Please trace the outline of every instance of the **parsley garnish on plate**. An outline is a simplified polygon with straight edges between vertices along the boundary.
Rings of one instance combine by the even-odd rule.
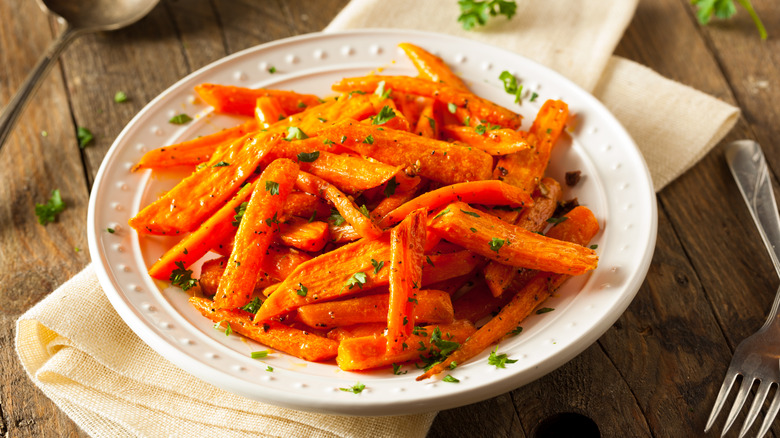
[[[384,106],[379,112],[373,119],[372,124],[375,125],[382,125],[386,123],[396,117],[395,112],[388,106]]]
[[[395,176],[394,176],[389,180],[387,182],[384,191],[385,197],[389,197],[396,193],[395,192],[399,184],[396,180]]]
[[[309,138],[308,135],[303,132],[300,128],[296,127],[288,127],[287,132],[288,130],[288,134],[285,138],[285,140],[289,141],[296,140],[301,140]]]
[[[265,358],[270,354],[270,350],[264,350],[260,351],[255,351],[250,353],[250,357],[254,359]]]
[[[334,226],[338,226],[343,224],[343,223],[347,221],[345,219],[337,210],[333,209],[331,212],[331,214],[328,218],[328,219]]]
[[[457,20],[465,30],[472,30],[476,25],[485,26],[490,16],[491,18],[499,15],[503,15],[510,19],[515,15],[517,6],[515,0],[487,0],[483,1],[473,0],[459,0],[458,3],[460,7],[460,14]]]
[[[505,353],[497,354],[497,346],[490,354],[488,360],[488,365],[493,365],[497,368],[505,368],[505,364],[511,364],[517,362],[517,360],[509,359]]]
[[[122,103],[127,102],[128,98],[125,92],[121,91],[116,92],[116,93],[114,97],[114,102],[118,103]]]
[[[359,394],[365,389],[365,385],[359,382],[356,383],[356,384],[348,388],[338,388],[342,391],[355,393],[353,394]]]
[[[198,281],[199,280],[191,278],[193,271],[185,268],[183,261],[175,261],[174,263],[178,268],[173,270],[170,276],[170,280],[173,286],[178,286],[185,291],[197,285]]]
[[[300,288],[296,290],[297,295],[304,297],[307,296],[308,290],[308,288],[301,283],[299,283]]]
[[[46,204],[35,204],[35,213],[38,218],[39,223],[43,225],[56,221],[56,216],[65,209],[66,205],[62,200],[59,189],[53,189],[50,197]]]
[[[554,308],[545,307],[539,309],[534,313],[538,314],[542,314],[550,312],[554,310]]]
[[[253,314],[256,314],[262,304],[262,302],[258,297],[254,297],[249,303],[241,307],[239,307],[239,309],[246,311]]]
[[[356,272],[348,279],[346,284],[351,290],[354,286],[358,286],[362,290],[362,285],[366,283],[367,277],[364,272]]]
[[[382,268],[384,265],[384,261],[378,261],[372,258],[371,261],[371,262],[374,267],[374,274],[378,274],[378,273]]]
[[[509,71],[503,71],[498,78],[503,82],[504,88],[506,92],[515,96],[515,103],[521,103],[521,97],[523,89],[523,85],[518,85],[517,80]]]
[[[178,125],[185,124],[191,121],[192,121],[192,119],[189,115],[182,113],[172,117],[169,121],[169,123]]]
[[[454,383],[458,383],[461,381],[449,374],[443,378],[444,383],[445,382]]]
[[[297,157],[300,162],[313,162],[319,157],[320,153],[319,151],[314,151],[312,152],[302,152],[297,154]]]

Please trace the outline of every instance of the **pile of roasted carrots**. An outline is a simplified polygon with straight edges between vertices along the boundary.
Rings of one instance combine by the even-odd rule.
[[[521,116],[477,96],[439,58],[412,44],[401,44],[419,71],[418,78],[374,75],[343,79],[332,86],[338,97],[324,98],[285,91],[202,84],[195,90],[216,112],[253,117],[240,126],[146,153],[135,168],[159,171],[175,166],[194,166],[193,173],[129,220],[139,234],[174,235],[182,238],[149,269],[150,276],[198,291],[189,302],[219,326],[267,346],[310,361],[336,361],[343,370],[361,370],[423,360],[425,378],[463,363],[503,338],[519,332],[519,324],[569,277],[595,269],[598,256],[587,245],[599,228],[590,210],[581,206],[562,212],[561,185],[544,175],[552,149],[565,127],[569,107],[562,101],[545,101],[529,131],[519,131]],[[221,255],[202,264],[200,279],[193,279],[189,267],[211,252]],[[496,315],[478,329],[474,325],[492,314]]]

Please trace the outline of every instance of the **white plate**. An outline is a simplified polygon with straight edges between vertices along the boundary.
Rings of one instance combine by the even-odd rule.
[[[389,30],[366,30],[354,32],[304,35],[251,48],[214,63],[186,77],[157,97],[128,124],[110,149],[98,173],[89,205],[88,228],[90,252],[101,283],[113,306],[132,329],[157,352],[186,371],[221,388],[254,399],[301,410],[350,415],[392,415],[446,409],[487,399],[533,381],[563,364],[597,340],[623,312],[637,292],[647,272],[655,243],[657,222],[655,196],[647,167],[629,135],[597,100],[560,75],[518,55],[473,41],[424,32]],[[390,370],[357,373],[340,371],[335,364],[309,363],[277,352],[263,361],[249,358],[249,352],[265,348],[236,335],[227,337],[187,304],[187,293],[150,278],[145,270],[171,242],[139,237],[127,224],[128,219],[172,184],[178,176],[129,171],[145,151],[235,125],[240,119],[215,114],[194,95],[193,86],[204,82],[287,89],[322,95],[329,94],[330,84],[341,78],[370,73],[417,75],[396,44],[410,41],[440,55],[479,95],[524,114],[526,130],[544,99],[564,99],[574,116],[568,133],[556,148],[548,174],[562,181],[565,171],[581,170],[583,177],[579,185],[566,190],[566,198],[576,197],[594,211],[603,229],[596,238],[601,264],[592,274],[573,279],[543,305],[556,310],[527,318],[522,334],[500,344],[498,350],[519,361],[501,370],[487,364],[488,350],[450,373],[461,381],[456,384],[434,379],[420,383],[413,380],[420,373],[413,365],[402,367],[409,373],[395,376]],[[525,91],[539,93],[534,103],[527,98],[517,107],[497,77],[505,69],[522,79]],[[185,126],[169,124],[167,119],[180,112],[196,118]],[[338,390],[359,381],[367,386],[359,395]],[[117,230],[113,235],[105,231],[108,226]]]

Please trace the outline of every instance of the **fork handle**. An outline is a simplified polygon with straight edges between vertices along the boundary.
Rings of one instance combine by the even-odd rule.
[[[780,276],[780,220],[767,165],[764,155],[759,144],[751,140],[742,140],[731,143],[726,147],[725,156],[729,167],[769,253],[778,276]],[[778,290],[770,315],[763,328],[769,325],[776,318],[780,304],[780,290]]]

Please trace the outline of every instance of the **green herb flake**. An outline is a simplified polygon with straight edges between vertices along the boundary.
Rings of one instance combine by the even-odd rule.
[[[536,92],[532,92],[531,96],[529,100],[530,102],[534,102],[538,97],[538,94]]]
[[[451,103],[451,102],[447,104],[448,111],[453,114],[455,114],[457,110],[457,106],[453,103]]]
[[[46,204],[35,204],[35,213],[38,218],[38,221],[42,226],[55,221],[57,215],[65,209],[66,205],[62,200],[59,189],[54,189],[51,193],[50,197]]]
[[[226,322],[226,327],[224,332],[226,336],[229,336],[233,332],[229,322],[223,321],[218,322],[214,325],[214,329],[219,330],[221,330],[222,322]]]
[[[524,327],[518,326],[517,327],[506,334],[509,336],[515,336],[521,333]]]
[[[713,16],[722,19],[728,19],[736,13],[736,8],[733,0],[691,0],[691,4],[697,8],[696,13],[697,19],[701,25],[707,25]],[[757,14],[750,0],[736,0],[740,5],[745,8],[753,21],[757,29],[762,40],[767,39],[768,35],[765,26]]]
[[[382,268],[384,264],[384,261],[378,261],[372,258],[371,261],[372,265],[374,268],[374,274],[376,275]]]
[[[497,368],[506,368],[505,365],[514,363],[518,361],[518,360],[509,359],[505,353],[497,354],[497,346],[490,354],[488,360],[488,365],[493,365]]]
[[[402,372],[400,371],[401,367],[401,365],[394,363],[392,364],[393,370],[393,374],[396,375],[402,375],[408,373],[408,371],[404,371]]]
[[[249,313],[256,314],[260,308],[263,302],[258,298],[260,297],[253,297],[253,299],[247,304],[243,306],[239,307],[239,309],[249,312]]]
[[[388,180],[384,189],[384,193],[386,197],[389,197],[395,194],[395,192],[399,184],[396,180],[395,176],[394,175],[390,180]]]
[[[250,353],[250,358],[255,359],[265,358],[270,354],[270,350],[263,350],[261,351],[255,351]]]
[[[567,220],[569,218],[565,216],[561,216],[563,217],[552,217],[547,219],[547,222],[553,224],[553,225],[557,225]]]
[[[538,314],[542,314],[550,312],[554,310],[554,308],[545,307],[539,309],[534,313]]]
[[[428,123],[432,131],[436,129],[436,123],[434,119],[426,116],[427,120],[428,118]]]
[[[267,366],[266,371],[269,372],[273,372],[274,370],[274,368],[270,366]]]
[[[274,66],[272,66],[268,68],[268,72],[272,74],[276,73],[277,71],[276,67]]]
[[[174,124],[180,125],[185,124],[193,120],[189,115],[182,113],[177,115],[176,115],[169,119],[169,123]]]
[[[114,234],[115,233],[115,229],[110,227],[106,229],[107,232],[111,234]]]
[[[367,277],[364,272],[356,272],[348,279],[346,284],[351,290],[354,286],[358,286],[362,290],[362,285],[366,283]]]
[[[468,211],[461,209],[460,210],[461,212],[465,214],[473,217],[477,217],[477,218],[481,217],[480,215],[474,212]]]
[[[365,217],[370,218],[370,213],[368,209],[365,204],[364,204],[359,207],[359,209],[360,213],[364,215]]]
[[[375,125],[382,125],[386,123],[396,117],[395,112],[388,106],[384,106],[373,119],[372,124]]]
[[[302,152],[298,154],[297,155],[298,160],[301,162],[308,162],[306,163],[314,162],[319,157],[320,153],[319,151],[315,151],[311,152]]]
[[[309,138],[300,128],[296,127],[289,127],[287,128],[288,134],[285,138],[286,141],[299,140],[301,140]]]
[[[224,161],[220,161],[211,166],[213,168],[225,167],[230,166],[230,163]]]
[[[243,202],[238,206],[233,209],[236,213],[234,216],[234,220],[232,223],[232,225],[237,227],[239,225],[248,205],[248,202]]]
[[[448,213],[450,213],[450,211],[449,207],[447,208],[436,215],[433,219],[436,219]]]
[[[450,363],[448,367],[451,370],[455,370],[458,365],[457,361],[454,361]]]
[[[474,233],[476,233],[479,231],[475,228],[472,227],[468,229]]]
[[[435,267],[434,263],[432,261],[428,255],[425,256],[426,260],[426,261],[430,266]]]
[[[442,379],[444,382],[453,383],[458,383],[461,381],[449,374]]]
[[[363,143],[368,144],[372,144],[374,143],[374,139],[372,135],[368,135],[363,142]]]
[[[592,244],[594,245],[590,245],[589,248],[593,250],[595,250],[599,247],[598,246],[597,244]]]
[[[77,138],[79,147],[82,149],[89,145],[93,141],[94,137],[90,130],[84,127],[77,127]]]
[[[345,218],[336,210],[334,208],[331,212],[331,214],[328,218],[329,221],[335,226],[339,226],[346,222]]]
[[[483,124],[479,124],[474,128],[476,133],[480,134],[481,135],[485,133],[486,132],[486,128]]]
[[[269,227],[273,224],[279,224],[279,221],[277,217],[277,212],[275,212],[272,218],[265,219],[265,222],[268,227]]]
[[[303,297],[307,296],[308,290],[308,288],[301,283],[299,283],[299,289],[296,289],[297,296],[298,295]]]
[[[509,20],[515,15],[517,7],[515,0],[459,0],[458,3],[460,7],[460,14],[456,20],[466,30],[471,30],[477,26],[483,26],[487,24],[489,17],[494,17],[499,15],[503,15]]]
[[[169,278],[173,286],[179,286],[182,290],[186,291],[193,287],[197,285],[198,281],[197,279],[193,279],[192,276],[193,271],[185,268],[183,261],[175,261],[174,263],[177,267],[177,269],[174,269],[171,274]]]
[[[489,249],[498,253],[500,248],[505,244],[505,240],[499,238],[493,237],[489,243]]]
[[[278,183],[273,181],[269,180],[265,181],[265,191],[270,192],[271,196],[278,195],[279,195],[279,185]]]
[[[353,394],[359,394],[365,389],[365,385],[359,382],[356,383],[356,384],[348,388],[338,388],[342,391],[355,393]]]

